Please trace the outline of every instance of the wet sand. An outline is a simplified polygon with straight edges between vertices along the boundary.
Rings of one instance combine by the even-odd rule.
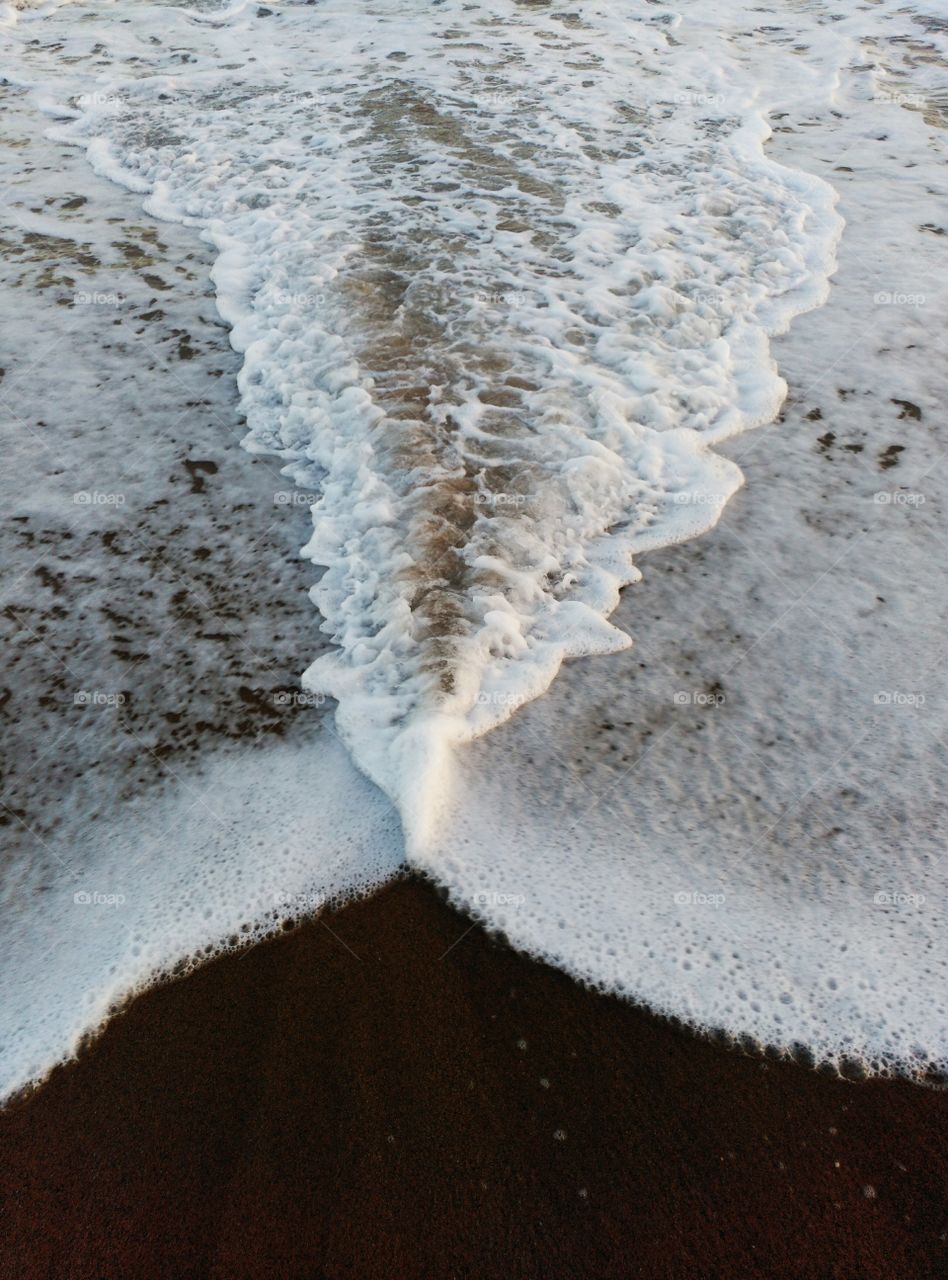
[[[0,1116],[4,1213],[0,1271],[16,1277],[327,1277],[331,1280],[548,1279],[552,1277],[762,1277],[911,1280],[938,1275],[945,1241],[944,1144],[948,1095],[902,1082],[851,1082],[715,1045],[514,953],[447,906],[430,886],[414,878],[243,954],[231,955],[136,999],[90,1049]]]

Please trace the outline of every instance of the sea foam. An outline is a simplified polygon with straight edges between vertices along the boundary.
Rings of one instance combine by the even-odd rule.
[[[568,16],[509,5],[421,7],[392,1],[353,11],[351,5],[287,6],[264,16],[251,6],[175,16],[189,59],[147,45],[148,23],[135,25],[135,76],[79,98],[87,109],[62,137],[85,142],[95,168],[146,194],[149,213],[196,224],[220,251],[213,278],[243,366],[239,383],[251,449],[279,455],[298,484],[319,491],[307,556],[326,570],[312,595],[336,648],[305,671],[305,687],[338,700],[337,727],[359,765],[401,809],[410,850],[441,822],[453,748],[491,729],[548,688],[565,658],[619,651],[630,639],[607,621],[623,587],[638,578],[634,554],[707,531],[741,481],[740,471],[708,446],[774,416],[786,390],[767,352],[767,337],[823,298],[840,224],[828,186],[766,159],[757,83],[727,59],[722,40],[671,38],[679,19],[605,3]]]

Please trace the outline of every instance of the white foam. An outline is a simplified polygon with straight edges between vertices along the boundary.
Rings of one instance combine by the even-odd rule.
[[[868,804],[865,823],[846,821],[846,833],[827,843],[828,806],[818,793],[823,824],[783,823],[780,807],[765,812],[759,826],[723,823],[715,810],[720,798],[702,775],[702,759],[674,741],[594,782],[564,770],[559,726],[578,691],[556,687],[549,707],[524,712],[525,726],[468,762],[464,795],[453,811],[450,835],[415,855],[414,862],[450,889],[452,900],[516,946],[604,991],[617,992],[705,1031],[723,1030],[763,1045],[806,1048],[815,1060],[844,1069],[855,1063],[869,1073],[904,1071],[921,1076],[943,1069],[948,1008],[944,978],[944,877],[937,872],[937,840],[920,839],[909,851],[880,840],[880,803]],[[768,780],[767,770],[752,770],[730,781],[736,804]],[[626,692],[604,702],[603,715],[634,716],[640,708]],[[510,786],[511,760],[521,769],[518,787]],[[792,849],[784,841],[787,829],[801,833]],[[667,776],[670,768],[682,768],[686,781]]]
[[[5,881],[1,933],[5,972],[17,974],[5,992],[0,1067],[0,1098],[44,1077],[55,1063],[75,1054],[85,1036],[99,1028],[124,999],[166,975],[185,972],[214,954],[251,945],[280,930],[286,921],[311,915],[325,905],[365,894],[399,871],[403,850],[397,817],[381,795],[353,767],[342,747],[327,732],[312,741],[312,755],[296,746],[232,752],[208,759],[179,786],[118,809],[111,818],[73,827],[58,844],[68,850],[68,863],[60,867],[22,866]]]

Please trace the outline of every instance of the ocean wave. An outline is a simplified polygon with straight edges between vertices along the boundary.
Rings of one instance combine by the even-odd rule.
[[[303,684],[338,700],[337,726],[358,764],[400,807],[410,845],[427,837],[444,803],[453,748],[495,726],[550,685],[564,658],[618,651],[630,641],[607,621],[623,587],[638,578],[634,553],[700,534],[715,523],[742,475],[708,446],[774,416],[786,391],[768,354],[767,337],[823,298],[841,223],[826,184],[767,160],[756,84],[716,46],[673,38],[681,23],[603,3],[572,16],[502,3],[469,9],[392,3],[354,9],[348,4],[174,15],[189,54],[147,48],[137,30],[135,76],[77,96],[82,115],[62,136],[85,143],[94,166],[144,194],[150,213],[197,224],[220,252],[212,278],[244,365],[239,382],[251,449],[280,455],[301,487],[317,490],[313,537],[303,553],[327,570],[312,593],[336,650],[309,666]]]

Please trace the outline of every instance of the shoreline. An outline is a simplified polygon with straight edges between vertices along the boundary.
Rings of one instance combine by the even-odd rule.
[[[136,998],[79,1057],[1,1113],[7,1227],[0,1250],[6,1273],[22,1276],[315,1276],[344,1280],[446,1277],[741,1277],[833,1275],[838,1280],[920,1280],[937,1274],[944,1189],[938,1174],[939,1130],[948,1115],[948,1095],[900,1080],[852,1082],[714,1044],[615,997],[598,994],[494,941],[414,876],[246,951],[225,956]]]

